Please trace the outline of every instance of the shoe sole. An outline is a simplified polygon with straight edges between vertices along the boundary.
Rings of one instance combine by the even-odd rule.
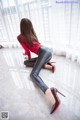
[[[60,107],[62,103],[60,102],[59,106],[53,111],[56,112]]]
[[[50,113],[50,114],[54,113],[60,108],[61,104],[61,101],[59,105],[54,111],[55,112]]]

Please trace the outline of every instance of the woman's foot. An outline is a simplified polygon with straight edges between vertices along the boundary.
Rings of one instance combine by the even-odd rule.
[[[54,73],[56,69],[55,65],[51,65],[47,63],[47,64],[44,65],[44,68],[50,70]]]
[[[56,102],[53,94],[52,93],[51,89],[47,89],[45,93],[45,94],[52,104],[56,104],[54,103]]]
[[[50,88],[52,89],[47,89],[45,93],[45,94],[48,98],[52,104],[53,105],[50,113],[51,114],[56,110],[57,110],[60,105],[61,102],[60,101],[59,96],[58,98],[56,88]]]
[[[61,102],[57,94],[58,93],[65,97],[67,96],[64,95],[55,88],[53,87],[48,89],[47,89],[45,93],[45,94],[49,99],[52,103],[53,105],[51,110],[50,113],[51,114],[56,111],[59,107],[61,103]]]
[[[50,114],[51,114],[56,111],[59,107],[61,103],[61,102],[57,94],[58,93],[62,95],[63,97],[67,97],[64,95],[55,88],[53,88],[55,87],[51,88],[51,91],[54,97],[56,102],[55,103],[52,107]]]
[[[51,91],[54,97],[56,102],[55,103],[52,107],[50,114],[51,114],[56,111],[59,107],[61,103],[61,102],[57,94],[57,90],[55,88],[51,88]]]
[[[47,64],[51,66],[52,68],[51,69],[53,73],[54,73],[56,69],[55,65],[51,64],[56,62],[48,62]]]

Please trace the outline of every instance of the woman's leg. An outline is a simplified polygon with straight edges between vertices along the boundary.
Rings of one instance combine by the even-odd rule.
[[[34,58],[33,58],[29,60],[25,60],[24,62],[24,66],[25,65],[28,67],[33,67],[38,57]]]
[[[39,75],[39,73],[41,69],[44,65],[45,64],[51,59],[52,55],[50,51],[45,48],[41,48],[39,52],[39,56],[36,62],[30,75],[32,79],[39,87],[45,94],[52,102],[54,105],[55,101],[54,96],[53,96],[51,91],[48,87],[43,81]]]
[[[29,60],[25,60],[24,63],[25,66],[26,64],[26,67],[33,67],[38,57],[34,58],[33,58]],[[47,63],[45,64],[44,64],[43,68],[45,69],[52,70],[52,66]]]

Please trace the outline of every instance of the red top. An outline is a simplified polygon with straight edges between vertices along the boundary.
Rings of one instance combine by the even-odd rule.
[[[17,38],[20,43],[21,44],[25,51],[25,54],[28,55],[28,59],[31,59],[31,56],[30,51],[38,55],[38,49],[40,48],[41,44],[40,44],[34,40],[32,40],[33,46],[30,45],[28,41],[23,37],[25,36],[19,35],[18,34]],[[26,44],[25,42],[26,40]],[[20,41],[21,41],[22,42],[20,42]]]

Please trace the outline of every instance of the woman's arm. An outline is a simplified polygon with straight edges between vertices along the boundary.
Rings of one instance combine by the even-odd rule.
[[[22,44],[21,44],[25,51],[25,55],[28,55],[28,60],[32,59],[31,58],[31,54],[30,51],[23,42]]]
[[[19,42],[24,49],[25,51],[25,55],[28,55],[28,60],[32,59],[31,58],[30,50],[26,47],[25,43],[22,42],[22,38],[20,34],[18,37],[17,35],[17,38]]]

